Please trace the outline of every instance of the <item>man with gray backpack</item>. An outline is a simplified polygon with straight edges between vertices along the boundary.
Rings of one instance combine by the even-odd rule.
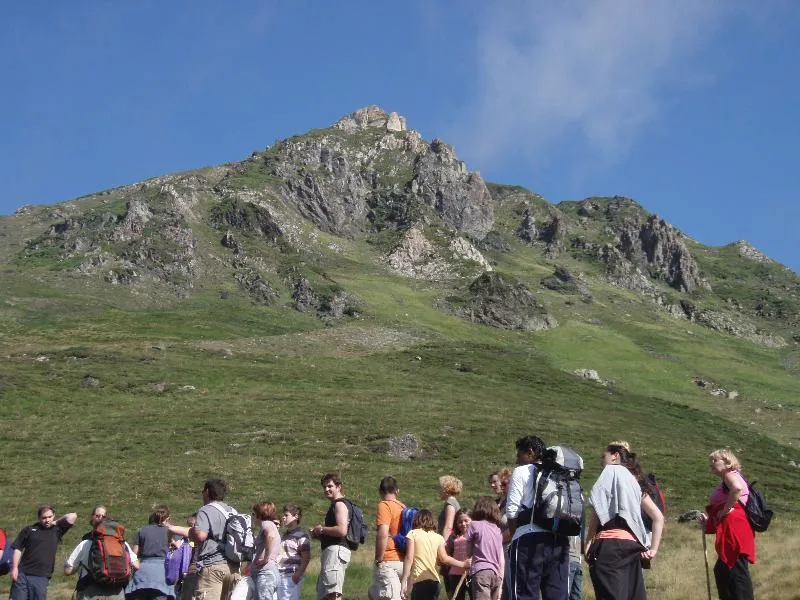
[[[167,525],[170,533],[184,536],[198,544],[197,555],[197,582],[193,598],[197,600],[225,600],[241,578],[240,565],[251,560],[254,549],[254,542],[249,515],[242,515],[223,501],[227,493],[227,483],[221,479],[210,479],[205,482],[202,493],[204,505],[197,513],[195,526],[190,528],[172,525]]]
[[[508,550],[509,576],[506,585],[508,600],[563,600],[568,597],[569,571],[569,536],[579,535],[583,517],[583,500],[579,480],[583,465],[582,457],[566,446],[545,447],[543,442],[538,436],[526,436],[516,442],[518,466],[513,471],[508,490],[506,510],[512,540]]]

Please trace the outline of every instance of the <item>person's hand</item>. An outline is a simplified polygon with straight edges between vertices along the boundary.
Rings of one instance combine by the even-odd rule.
[[[403,581],[401,584],[401,588],[400,595],[403,600],[406,600],[408,596],[408,586],[407,581]]]
[[[316,525],[318,526],[313,527],[310,532],[311,537],[316,539],[320,537],[322,530],[322,526],[320,525]]]
[[[10,572],[10,576],[13,583],[16,583],[18,578],[18,568],[14,567],[13,566]]]
[[[702,512],[697,516],[697,520],[700,524],[701,525],[705,525],[708,519],[708,515],[704,512]]]
[[[650,560],[654,558],[658,552],[653,550],[649,549],[642,552],[641,553],[641,557],[646,560]]]
[[[465,569],[465,570],[470,568],[472,563],[472,557],[467,557],[463,562],[463,567],[461,568]]]

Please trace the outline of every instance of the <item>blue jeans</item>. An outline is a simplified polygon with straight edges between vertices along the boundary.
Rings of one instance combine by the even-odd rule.
[[[279,576],[277,565],[270,564],[251,574],[255,585],[256,590],[257,600],[272,600],[277,588]]]
[[[19,573],[17,580],[11,587],[9,596],[10,600],[46,600],[49,582],[49,578],[37,576],[27,576],[23,573]]]
[[[569,577],[570,585],[569,600],[583,600],[583,575],[582,566],[580,561],[571,561],[569,567]]]

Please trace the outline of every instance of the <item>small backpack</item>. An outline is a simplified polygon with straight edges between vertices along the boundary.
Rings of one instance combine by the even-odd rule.
[[[231,507],[229,513],[221,505],[215,502],[211,504],[226,517],[222,536],[216,539],[223,547],[223,554],[229,562],[240,563],[252,561],[255,551],[255,541],[252,530],[252,523],[250,515],[241,514]]]
[[[357,550],[360,545],[364,544],[368,533],[368,528],[362,510],[349,499],[343,498],[339,500],[345,502],[348,507],[349,516],[347,533],[345,539],[348,547],[352,550]]]
[[[748,488],[748,499],[744,507],[748,519],[754,532],[763,532],[767,530],[774,513],[768,506],[765,498],[761,492],[754,487],[757,481],[750,482],[742,476]],[[725,492],[729,491],[728,486],[723,482],[722,487]]]
[[[0,575],[4,575],[10,572],[12,565],[13,549],[4,529],[0,528],[0,550],[2,550],[2,557],[0,557]]]
[[[405,553],[407,548],[407,534],[411,531],[414,518],[420,509],[418,508],[406,506],[402,510],[400,518],[400,523],[398,533],[392,536],[392,538],[396,550],[401,553]]]
[[[165,578],[168,585],[179,584],[183,579],[184,574],[188,571],[191,562],[192,554],[192,548],[186,540],[179,548],[168,552],[165,558]]]
[[[581,533],[584,511],[583,491],[580,484],[580,478],[583,467],[583,459],[576,451],[564,446],[553,446],[547,448],[544,453],[541,466],[538,470],[535,482],[534,506],[531,515],[531,523],[557,534],[569,536],[575,536]]]
[[[87,569],[88,575],[95,584],[106,587],[122,587],[128,584],[131,577],[131,564],[130,555],[125,540],[125,527],[111,519],[106,519],[96,525],[91,535]]]
[[[663,516],[666,517],[666,503],[664,493],[657,480],[656,476],[652,473],[648,473],[646,479],[653,491],[649,495]],[[643,522],[645,527],[648,532],[652,532],[652,519],[642,509],[641,513]]]

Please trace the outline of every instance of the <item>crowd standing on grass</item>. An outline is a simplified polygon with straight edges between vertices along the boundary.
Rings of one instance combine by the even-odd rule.
[[[601,451],[601,474],[586,497],[579,483],[584,460],[567,446],[548,446],[535,434],[516,440],[516,468],[494,471],[488,479],[493,496],[480,496],[471,507],[461,507],[462,482],[451,474],[439,478],[441,506],[437,522],[430,511],[403,504],[397,479],[387,475],[378,484],[373,577],[368,592],[369,600],[437,600],[445,595],[454,600],[576,600],[583,597],[582,561],[585,557],[597,600],[646,600],[643,572],[659,552],[665,524],[663,494],[653,474],[647,474],[627,441],[613,441]],[[208,479],[201,490],[203,505],[181,525],[173,524],[167,506],[157,506],[128,545],[124,526],[109,517],[105,506],[95,506],[89,517],[90,528],[64,562],[64,575],[78,574],[74,600],[298,600],[311,557],[312,539],[319,542],[320,569],[316,582],[316,600],[339,600],[343,595],[346,572],[354,550],[363,544],[366,531],[362,510],[345,496],[340,475],[329,472],[321,477],[322,492],[330,503],[323,522],[306,531],[301,525],[302,508],[294,503],[285,504],[279,517],[276,505],[267,499],[254,503],[251,514],[240,514],[225,501],[228,489],[223,479]],[[720,600],[751,600],[754,594],[748,566],[755,562],[755,534],[769,523],[755,524],[751,503],[764,501],[741,474],[741,463],[730,450],[720,449],[709,455],[710,472],[721,479],[699,519],[706,534],[715,534],[718,559],[713,571]],[[58,545],[77,520],[75,512],[56,518],[53,506],[41,506],[37,514],[37,522],[24,528],[12,542],[0,528],[0,574],[10,573],[10,600],[45,600]]]

